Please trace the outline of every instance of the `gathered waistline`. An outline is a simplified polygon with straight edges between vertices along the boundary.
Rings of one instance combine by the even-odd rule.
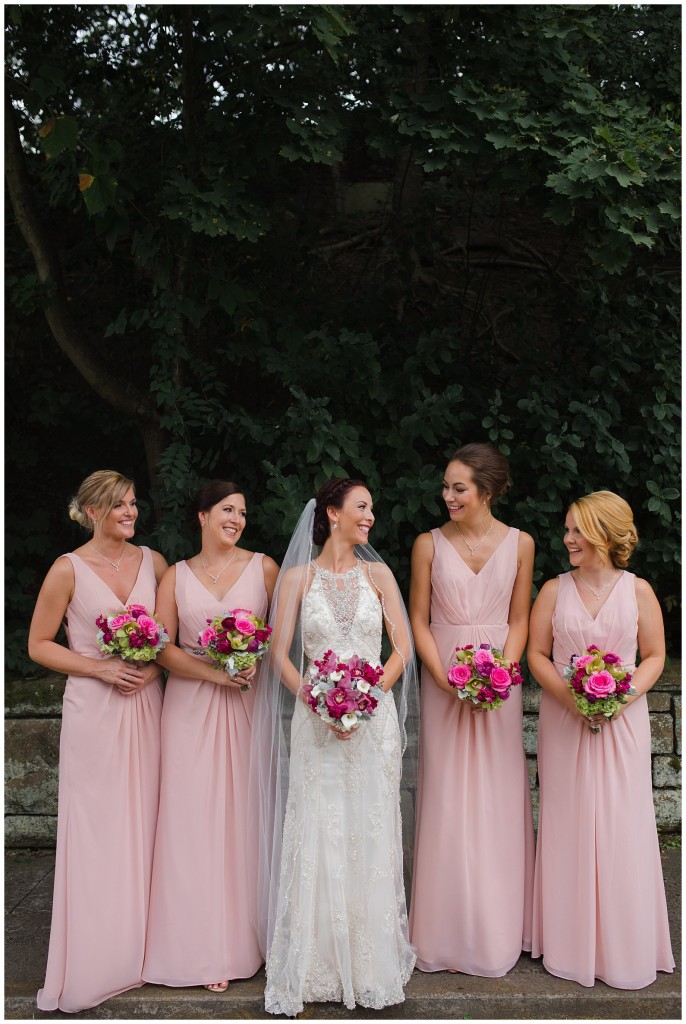
[[[460,629],[476,629],[499,628],[508,628],[509,624],[507,622],[497,623],[486,623],[480,622],[455,624],[457,623],[451,623],[433,622],[433,621],[429,623],[430,627],[442,627],[449,628],[453,630]]]

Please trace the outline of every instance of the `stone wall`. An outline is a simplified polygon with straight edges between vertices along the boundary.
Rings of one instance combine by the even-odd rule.
[[[5,766],[6,787],[5,820],[6,844],[14,848],[54,847],[56,829],[57,779],[61,706],[65,677],[54,674],[37,679],[15,679],[6,681]],[[673,661],[648,696],[651,723],[653,791],[658,829],[662,832],[675,832],[681,829],[681,662]],[[524,742],[527,755],[535,816],[538,805],[536,766],[537,725],[540,688],[529,682],[524,688]]]

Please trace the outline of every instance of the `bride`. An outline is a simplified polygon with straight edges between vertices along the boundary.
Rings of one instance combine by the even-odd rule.
[[[357,1003],[374,1010],[401,1002],[416,959],[408,940],[400,808],[401,759],[410,723],[416,736],[416,675],[409,622],[393,574],[366,543],[374,520],[371,495],[363,483],[347,478],[328,481],[304,510],[291,541],[277,585],[272,621],[274,631],[269,673],[264,673],[258,689],[253,743],[253,781],[259,782],[260,888],[260,936],[267,959],[266,1010],[294,1017],[310,1001],[340,1001],[351,1011]],[[307,667],[330,649],[342,660],[355,655],[377,666],[380,662],[384,624],[389,647],[374,713],[351,732],[336,731],[307,706],[302,688]],[[390,688],[400,679],[398,707]]]

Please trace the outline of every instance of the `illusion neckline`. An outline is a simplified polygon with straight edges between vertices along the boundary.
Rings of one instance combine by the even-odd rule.
[[[315,568],[315,570],[323,575],[333,578],[343,578],[359,572],[361,559],[357,558],[355,566],[341,573],[336,573],[326,569],[318,564],[315,560],[312,560],[312,564]]]

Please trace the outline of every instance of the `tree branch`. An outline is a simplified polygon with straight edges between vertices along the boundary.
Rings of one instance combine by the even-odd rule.
[[[72,318],[58,256],[40,218],[34,198],[22,148],[14,109],[8,91],[5,95],[5,171],[8,190],[17,225],[33,257],[39,282],[48,288],[48,297],[44,312],[53,337],[64,354],[98,395],[106,402],[125,416],[130,416],[143,423],[156,423],[158,418],[151,409],[149,397],[112,373],[112,367],[96,356]]]

